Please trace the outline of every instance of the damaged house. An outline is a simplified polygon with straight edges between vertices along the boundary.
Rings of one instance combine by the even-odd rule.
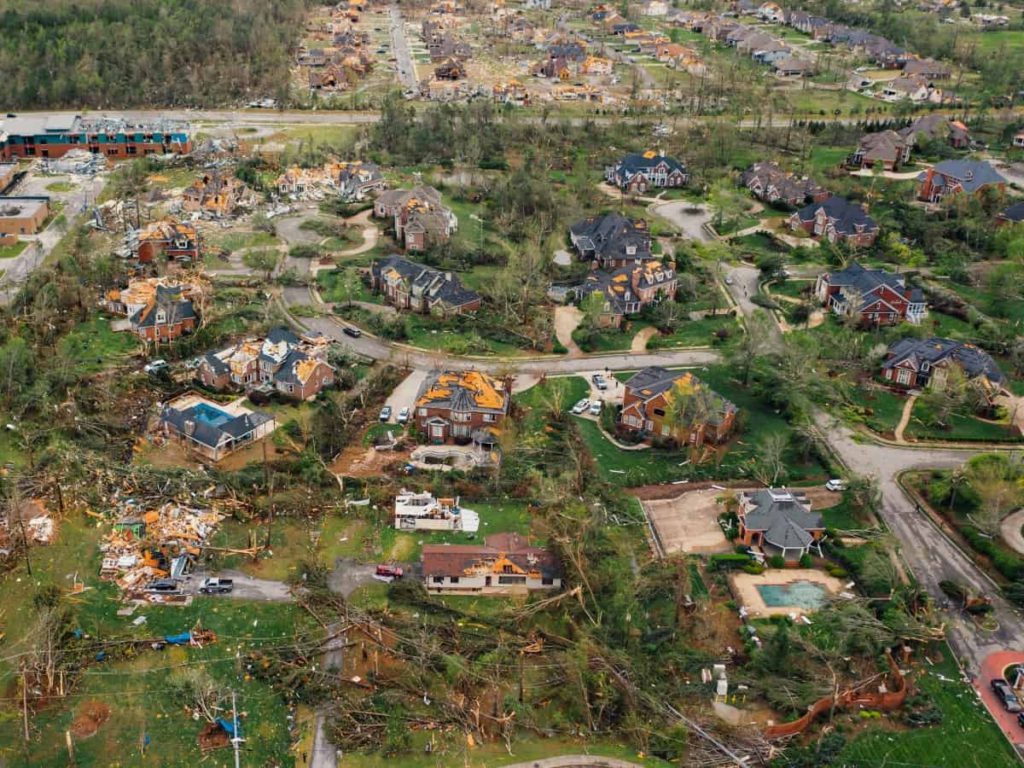
[[[200,260],[200,237],[197,229],[193,224],[181,222],[171,217],[147,224],[139,230],[129,230],[125,237],[128,254],[142,263],[152,263],[162,256],[171,261],[183,260],[195,262]]]
[[[166,343],[191,333],[196,329],[199,319],[193,303],[193,296],[198,294],[198,289],[192,285],[168,282],[166,278],[151,278],[131,281],[126,289],[110,291],[103,306],[113,314],[127,317],[131,331],[145,342]]]
[[[622,267],[610,272],[598,269],[592,270],[575,290],[575,294],[581,301],[593,293],[600,293],[604,299],[604,307],[599,319],[599,325],[620,327],[625,317],[639,313],[645,306],[666,298],[670,300],[674,297],[677,286],[677,276],[672,265],[664,265],[659,261],[647,261],[640,265]]]
[[[560,589],[562,584],[562,568],[556,556],[549,550],[530,546],[518,533],[502,533],[487,537],[482,545],[450,545],[424,544],[421,557],[424,585],[431,592],[442,594],[523,595],[530,592]]]
[[[415,423],[431,444],[440,444],[452,441],[461,444],[473,443],[483,446],[490,446],[496,443],[497,434],[509,412],[511,396],[509,383],[479,371],[433,371],[425,380],[415,400],[414,415]]]
[[[204,459],[216,462],[231,454],[268,436],[276,429],[277,425],[272,415],[250,410],[240,405],[240,401],[224,405],[206,399],[193,393],[187,393],[161,406],[158,421],[158,431],[168,437],[177,441],[190,452]]]
[[[602,268],[607,269],[636,265],[653,259],[651,236],[644,219],[632,220],[616,213],[612,213],[602,216],[592,217],[570,226],[570,241],[582,260],[589,261]]]
[[[821,202],[829,197],[829,191],[808,177],[798,177],[794,174],[785,171],[775,164],[767,162],[760,162],[754,164],[741,175],[740,181],[759,200],[769,203],[779,203],[796,208],[814,202]]]
[[[252,207],[255,197],[246,184],[232,174],[223,172],[218,170],[198,176],[182,194],[182,208],[187,212],[198,212],[217,217],[231,216],[240,208]]]
[[[708,443],[717,444],[725,441],[733,430],[737,409],[735,405],[714,391],[688,371],[671,371],[655,365],[638,371],[626,382],[622,407],[618,419],[618,429],[636,439],[648,442],[663,442],[700,447]]]
[[[454,213],[441,203],[441,193],[431,187],[419,186],[411,190],[393,190],[382,193],[375,202],[374,215],[379,218],[392,218],[396,238],[409,251],[421,251],[433,246],[447,242],[458,227],[458,221]]]
[[[480,308],[482,300],[480,294],[463,286],[458,277],[451,272],[438,270],[409,260],[396,254],[383,260],[377,261],[371,267],[372,288],[383,295],[388,303],[399,309],[441,315],[445,317],[473,313]]]
[[[767,488],[739,494],[739,540],[747,546],[762,548],[768,556],[780,555],[788,562],[795,562],[814,549],[820,555],[820,541],[825,533],[825,525],[821,515],[812,511],[810,503],[805,495],[783,489]]]

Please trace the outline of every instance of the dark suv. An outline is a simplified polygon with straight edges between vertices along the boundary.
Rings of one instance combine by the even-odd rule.
[[[1022,711],[1022,707],[1012,688],[1005,679],[1001,678],[991,680],[991,685],[992,689],[1006,710],[1012,713],[1018,713]]]

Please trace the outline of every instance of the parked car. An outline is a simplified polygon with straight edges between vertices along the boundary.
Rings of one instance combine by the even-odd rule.
[[[1002,678],[996,678],[991,681],[991,685],[992,689],[1006,710],[1011,713],[1019,713],[1023,710],[1021,704],[1008,682]]]
[[[388,422],[392,414],[392,410],[391,406],[385,405],[381,410],[379,414],[379,421],[383,423]]]
[[[726,276],[724,280],[725,284],[728,285],[732,285],[734,281],[732,277],[730,276]]]
[[[226,594],[233,591],[233,579],[212,578],[212,577],[204,579],[199,588],[200,594]]]
[[[577,415],[583,414],[588,408],[590,404],[589,399],[581,399],[572,407],[571,412]]]
[[[601,374],[595,374],[592,376],[592,380],[595,386],[598,390],[603,391],[607,390],[608,386],[607,381]]]
[[[1023,728],[1024,728],[1024,712],[1018,714],[1017,719],[1019,725]]]
[[[362,333],[361,329],[351,326],[346,325],[343,329],[343,333],[351,337],[356,338],[361,337]]]
[[[146,591],[158,593],[178,593],[180,590],[178,582],[172,579],[159,579],[149,583],[146,587]]]
[[[404,424],[408,422],[410,415],[410,407],[403,407],[399,412],[397,418],[397,422],[400,424]]]
[[[403,577],[404,572],[401,567],[385,564],[381,564],[376,567],[373,577],[374,579],[388,583]]]
[[[598,400],[591,403],[589,407],[589,413],[594,416],[600,415],[603,405],[603,401]]]
[[[832,478],[826,482],[825,487],[828,490],[834,492],[841,492],[847,489],[847,484],[845,480],[837,478]]]
[[[163,359],[156,359],[145,365],[143,369],[146,374],[156,374],[168,368],[169,366],[168,362]]]

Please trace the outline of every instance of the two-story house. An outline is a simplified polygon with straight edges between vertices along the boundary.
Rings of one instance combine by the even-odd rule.
[[[1001,193],[1005,191],[1006,179],[1002,176],[986,161],[968,160],[945,160],[928,169],[918,176],[918,200],[935,203],[961,193],[976,195],[985,190],[995,190]]]
[[[371,269],[372,288],[383,295],[389,304],[399,309],[448,316],[473,313],[480,308],[482,301],[480,294],[464,286],[456,275],[449,271],[441,271],[395,255],[373,263]]]
[[[823,202],[831,195],[827,190],[809,177],[798,177],[782,169],[776,164],[768,162],[758,162],[747,169],[740,177],[740,182],[760,200],[769,203],[779,203],[793,207],[799,207],[812,202]]]
[[[154,263],[161,255],[170,260],[198,261],[200,257],[200,239],[198,231],[194,225],[169,218],[147,224],[137,231],[130,231],[126,237],[128,249],[140,263]]]
[[[601,216],[592,217],[570,226],[570,240],[581,259],[606,269],[637,265],[654,258],[652,253],[650,232],[644,219],[631,220],[615,212]]]
[[[717,444],[727,439],[734,426],[737,409],[735,405],[714,391],[688,371],[670,371],[654,365],[640,370],[625,383],[623,402],[618,422],[619,430],[638,439],[651,442],[668,442],[699,447],[707,443]]]
[[[193,332],[197,326],[199,319],[191,298],[199,291],[192,285],[174,283],[165,278],[150,278],[131,281],[126,288],[109,292],[104,302],[104,307],[111,312],[128,318],[130,330],[144,341],[166,343]]]
[[[626,316],[638,313],[647,305],[664,299],[673,300],[677,286],[677,276],[674,268],[659,261],[648,261],[640,265],[621,267],[613,271],[591,270],[580,285],[575,288],[576,295],[582,301],[594,293],[600,293],[604,300],[604,309],[599,318],[600,325],[619,327]]]
[[[871,246],[878,236],[879,226],[867,213],[861,205],[849,201],[841,197],[833,196],[821,202],[812,203],[793,213],[789,220],[789,227],[796,231],[803,231],[816,238],[823,238],[833,242],[845,242],[855,246]]]
[[[684,165],[676,159],[654,151],[648,151],[643,153],[634,153],[626,155],[614,165],[605,169],[605,180],[625,192],[641,195],[651,189],[666,188],[676,188],[685,186],[689,179],[689,175]]]
[[[853,262],[845,269],[836,272],[824,273],[817,278],[815,289],[816,295],[826,309],[836,314],[856,317],[861,324],[870,326],[893,325],[903,321],[919,324],[927,314],[924,295],[920,288],[908,286],[903,276],[878,269],[866,269],[857,262]]]
[[[958,369],[966,380],[979,384],[981,389],[992,396],[1002,391],[1006,385],[1006,377],[990,355],[972,343],[942,338],[935,337],[927,339],[904,338],[896,342],[889,347],[881,369],[882,377],[895,386],[904,389],[946,389],[949,371],[954,368]]]
[[[510,388],[507,382],[478,371],[435,371],[428,375],[415,400],[414,413],[415,423],[429,442],[437,444],[453,441],[464,444],[472,441],[480,445],[492,444],[509,411],[511,400]]]

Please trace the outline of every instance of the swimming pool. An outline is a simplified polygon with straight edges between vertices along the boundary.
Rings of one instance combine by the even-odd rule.
[[[211,425],[211,426],[218,427],[233,419],[229,414],[206,403],[200,402],[195,405],[193,411],[195,419]]]
[[[821,584],[804,580],[799,580],[788,583],[780,584],[757,585],[756,587],[765,605],[769,607],[795,607],[809,610],[819,608],[824,603],[827,592],[826,588]]]

